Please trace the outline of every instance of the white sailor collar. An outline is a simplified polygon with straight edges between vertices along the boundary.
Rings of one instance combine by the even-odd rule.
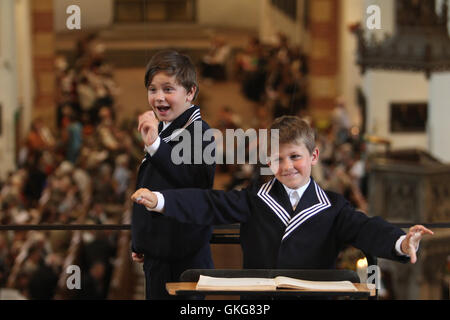
[[[307,205],[307,207],[303,209],[292,217],[290,215],[286,210],[270,193],[277,180],[275,177],[272,180],[262,185],[257,194],[260,199],[272,210],[286,227],[282,240],[283,241],[288,238],[290,234],[310,218],[331,206],[331,203],[323,190],[312,178],[301,199],[298,205],[298,207]],[[312,197],[304,198],[311,193]],[[308,202],[305,205],[305,200]],[[312,191],[308,191],[312,188]]]
[[[180,134],[186,128],[192,123],[197,120],[201,120],[200,108],[192,104],[191,107],[187,109],[184,113],[174,120],[167,126],[162,129],[159,134],[162,140],[167,143],[172,140]],[[173,130],[172,128],[174,124],[175,128]]]

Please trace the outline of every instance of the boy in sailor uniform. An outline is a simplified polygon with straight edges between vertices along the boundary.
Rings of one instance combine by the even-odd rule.
[[[405,262],[409,260],[415,264],[418,244],[423,234],[433,234],[429,229],[419,225],[413,226],[407,234],[379,217],[368,217],[364,213],[356,211],[341,195],[323,190],[310,176],[312,166],[318,163],[319,151],[315,146],[314,132],[305,121],[293,116],[284,116],[275,120],[270,129],[279,129],[279,153],[270,155],[269,165],[275,176],[271,181],[259,186],[252,186],[241,191],[228,191],[187,189],[152,192],[146,189],[137,190],[132,196],[132,200],[179,221],[206,225],[217,224],[242,223],[240,232],[244,268],[293,269],[326,269],[335,268],[338,253],[347,245],[352,245],[374,256]]]
[[[146,154],[139,168],[137,179],[137,189],[142,188],[161,190],[183,188],[212,188],[216,164],[194,164],[194,162],[177,164],[172,157],[172,149],[185,139],[182,130],[188,131],[191,140],[187,144],[194,144],[194,128],[201,129],[202,134],[210,127],[201,119],[199,107],[192,104],[198,92],[195,68],[188,56],[172,51],[163,51],[154,55],[148,64],[145,76],[145,85],[148,91],[148,101],[153,110],[146,112],[139,117],[138,129],[144,141]],[[213,264],[209,244],[212,231],[212,226],[187,224],[160,215],[150,214],[144,206],[134,203],[132,210],[132,257],[134,261],[143,262],[146,281],[146,299],[171,299],[165,289],[165,282],[178,281],[181,273],[188,268],[213,268]],[[211,141],[202,142],[200,146],[204,149]]]

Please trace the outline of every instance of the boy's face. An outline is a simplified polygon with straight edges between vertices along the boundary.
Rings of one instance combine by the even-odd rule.
[[[190,107],[195,93],[196,88],[194,88],[188,93],[185,88],[176,81],[176,77],[167,75],[165,72],[157,72],[154,76],[148,88],[148,100],[149,104],[152,108],[160,121],[169,122],[174,120]]]
[[[318,162],[319,155],[319,151],[316,147],[311,154],[306,147],[303,142],[301,144],[289,143],[279,145],[279,152],[270,157],[269,165],[276,178],[287,187],[291,189],[296,189],[306,184],[310,178],[312,166]]]

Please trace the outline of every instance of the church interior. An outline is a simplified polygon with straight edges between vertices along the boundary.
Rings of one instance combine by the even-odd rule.
[[[450,129],[450,37],[449,0],[226,0],[0,0],[0,300],[122,299],[145,300],[145,279],[141,264],[132,261],[130,252],[131,194],[135,191],[137,170],[144,156],[144,144],[138,130],[138,116],[149,109],[144,79],[146,65],[154,53],[168,48],[189,55],[197,69],[199,94],[194,103],[200,106],[202,119],[222,132],[228,129],[266,129],[275,118],[284,115],[296,115],[308,121],[316,131],[321,160],[311,173],[321,187],[343,195],[360,211],[370,216],[379,216],[406,229],[415,224],[426,225],[435,235],[421,239],[417,264],[402,264],[378,258],[376,262],[381,271],[381,282],[376,297],[381,300],[449,300],[450,296]],[[211,245],[215,269],[242,269],[242,257],[238,225],[215,227]],[[254,164],[217,164],[213,189],[230,190],[245,188],[258,170]],[[357,249],[349,247],[339,255],[338,268],[355,270],[363,283],[368,279],[367,269],[373,261]],[[83,291],[68,287],[68,266],[80,266]]]

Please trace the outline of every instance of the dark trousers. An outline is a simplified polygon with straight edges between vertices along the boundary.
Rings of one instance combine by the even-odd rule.
[[[179,282],[181,274],[188,269],[210,269],[214,268],[209,243],[208,243],[192,256],[186,257],[185,259],[174,261],[167,261],[149,258],[145,258],[144,263],[144,270],[146,281],[146,300],[166,300],[189,299],[198,299],[198,296],[173,296],[169,295],[165,287],[167,282]]]

